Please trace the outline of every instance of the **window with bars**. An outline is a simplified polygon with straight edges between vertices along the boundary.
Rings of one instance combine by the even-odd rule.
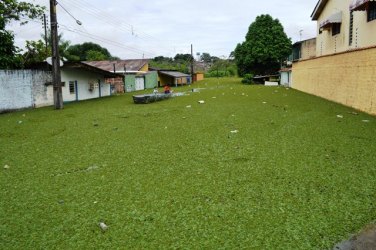
[[[70,94],[74,94],[75,92],[75,82],[73,81],[69,81],[69,90]]]
[[[372,21],[376,19],[376,2],[373,1],[368,3],[369,5],[367,13],[367,20],[368,22]]]

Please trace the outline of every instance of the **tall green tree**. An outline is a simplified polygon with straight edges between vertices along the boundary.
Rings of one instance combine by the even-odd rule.
[[[30,3],[22,2],[15,0],[1,0],[0,3],[0,69],[9,69],[21,66],[21,56],[18,54],[19,50],[14,44],[14,35],[10,30],[6,30],[6,26],[9,22],[14,21],[20,21],[20,25],[28,23],[20,19],[27,18],[33,19],[41,17],[46,7],[44,7]]]
[[[266,14],[257,17],[255,21],[250,26],[245,38],[247,39],[242,43],[238,44],[235,50],[235,58],[239,75],[243,76],[248,73],[264,75],[262,74],[269,74],[278,71],[280,65],[280,61],[291,53],[291,39],[287,37],[287,36],[282,25],[278,19],[273,19],[270,15]]]
[[[68,60],[71,61],[86,61],[95,59],[100,60],[108,60],[115,59],[106,48],[104,48],[97,44],[90,42],[86,42],[82,44],[77,44],[69,47],[66,51],[66,55]]]

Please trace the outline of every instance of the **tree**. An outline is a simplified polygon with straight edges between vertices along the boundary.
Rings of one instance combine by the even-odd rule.
[[[210,63],[212,58],[210,54],[208,53],[203,53],[200,58],[203,62],[208,63]]]
[[[19,2],[16,0],[2,0],[0,3],[0,69],[8,69],[20,66],[21,62],[21,58],[18,54],[19,50],[14,44],[14,34],[10,31],[6,30],[6,26],[9,22],[14,21],[20,21],[21,18],[26,18],[34,19],[42,16],[45,8],[40,6],[29,3],[23,2]],[[21,25],[26,23],[28,22],[21,22]]]
[[[52,56],[51,45],[51,34],[49,31],[47,34],[47,48],[45,39],[44,34],[41,34],[42,39],[35,41],[26,41],[26,50],[23,56],[23,65],[28,66],[40,62],[44,62],[47,58]],[[59,53],[62,60],[66,60],[67,57],[71,57],[67,50],[70,45],[70,41],[62,39],[63,33],[58,34],[59,40]],[[79,58],[76,59],[79,60]]]
[[[175,61],[187,62],[191,62],[191,61],[193,58],[191,54],[177,54],[174,58]]]
[[[235,60],[238,68],[238,72],[241,77],[248,73],[257,74],[261,74],[259,75],[274,73],[279,69],[281,60],[290,54],[291,50],[291,39],[287,37],[281,24],[278,19],[274,19],[269,15],[263,15],[256,17],[255,21],[250,25],[245,42],[238,44],[235,50]]]
[[[110,60],[114,59],[110,53],[106,48],[104,48],[97,44],[89,42],[84,42],[86,43],[70,46],[66,51],[66,56],[69,61],[87,61],[93,59],[106,60]]]

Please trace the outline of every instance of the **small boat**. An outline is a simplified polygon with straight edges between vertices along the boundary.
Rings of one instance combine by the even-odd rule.
[[[133,100],[135,104],[145,104],[159,101],[170,98],[171,96],[171,94],[157,93],[155,94],[135,95],[133,96]]]

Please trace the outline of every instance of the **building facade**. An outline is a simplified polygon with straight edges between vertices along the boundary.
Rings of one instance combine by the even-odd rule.
[[[313,21],[317,21],[317,38],[316,55],[320,56],[347,51],[348,50],[372,46],[376,44],[376,38],[375,34],[376,26],[376,2],[372,0],[319,0],[311,16]]]
[[[372,0],[319,0],[312,14],[312,19],[317,22],[316,57],[311,59],[295,61],[292,66],[292,87],[298,90],[314,95],[372,114],[376,114],[376,82],[375,82],[376,70],[376,1]]]

